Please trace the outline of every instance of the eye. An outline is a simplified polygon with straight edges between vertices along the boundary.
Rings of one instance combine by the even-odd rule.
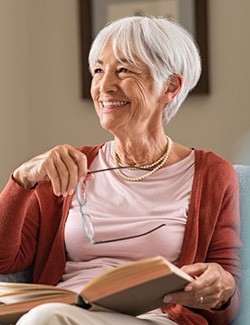
[[[102,69],[100,68],[96,68],[95,70],[94,68],[93,74],[97,74],[102,72]]]
[[[132,72],[126,68],[122,67],[118,69],[118,73],[125,73]]]

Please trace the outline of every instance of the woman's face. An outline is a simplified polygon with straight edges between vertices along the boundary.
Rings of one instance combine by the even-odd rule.
[[[108,130],[114,134],[120,136],[126,132],[127,135],[131,133],[140,132],[154,132],[155,129],[162,127],[162,115],[164,106],[166,102],[166,95],[159,95],[159,91],[155,91],[155,84],[149,70],[142,62],[138,61],[138,67],[133,65],[122,57],[122,53],[119,57],[119,61],[115,58],[112,48],[108,43],[101,53],[92,71],[93,77],[91,88],[91,93],[98,116],[99,116],[102,127]]]

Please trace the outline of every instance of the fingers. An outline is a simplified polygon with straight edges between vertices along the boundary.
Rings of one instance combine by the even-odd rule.
[[[180,304],[184,306],[185,306],[198,309],[208,309],[210,308],[210,304],[205,300],[203,296],[199,296],[197,293],[193,292],[187,292],[182,291],[173,293],[170,294],[165,296],[163,300],[164,302],[165,303],[170,304],[168,303]]]
[[[78,182],[86,177],[87,171],[87,161],[85,155],[73,148],[64,144],[63,146],[58,146],[51,151],[46,161],[46,173],[51,181],[54,193],[58,196],[62,195],[64,196],[73,194],[77,183]]]
[[[235,281],[232,275],[228,272],[223,269],[219,264],[215,263],[196,263],[196,264],[183,267],[182,266],[182,270],[195,277],[194,281],[187,285],[183,291],[172,293],[164,297],[164,302],[169,303],[175,303],[184,305],[189,307],[206,309],[213,308],[219,308],[228,301],[233,294],[235,289]]]
[[[75,150],[69,150],[69,155],[71,156],[77,167],[78,180],[84,177],[84,178],[86,177],[87,167],[87,160],[85,155],[74,149]]]
[[[221,266],[215,263],[206,264],[204,263],[198,263],[194,265],[195,273],[198,275],[194,281],[185,288],[185,292],[190,292],[196,293],[197,297],[202,297],[202,308],[213,308],[221,303],[223,299],[222,297],[225,289],[224,285],[223,273],[225,272]]]
[[[21,185],[27,188],[31,185],[43,180],[51,180],[53,191],[57,196],[64,195],[64,196],[73,194],[77,183],[78,182],[85,179],[87,174],[87,160],[85,155],[69,145],[59,145],[45,153],[37,156],[22,165],[14,171],[13,176],[14,180]],[[93,175],[87,178],[88,180],[93,179]]]
[[[186,265],[181,268],[183,271],[187,273],[191,276],[196,277],[194,276],[199,276],[205,272],[208,266],[206,263],[197,263],[190,265]]]

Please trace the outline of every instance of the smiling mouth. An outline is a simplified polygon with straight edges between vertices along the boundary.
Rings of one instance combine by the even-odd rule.
[[[103,102],[105,101],[101,102],[104,108],[108,108],[121,107],[125,106],[130,103],[126,101],[121,101],[107,102]]]

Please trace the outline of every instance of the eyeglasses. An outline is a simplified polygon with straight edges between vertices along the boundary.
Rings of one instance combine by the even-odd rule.
[[[139,237],[144,236],[153,232],[164,226],[166,226],[166,224],[161,224],[150,230],[143,233],[139,233],[139,234],[126,237],[110,239],[109,240],[105,240],[95,241],[95,233],[91,219],[91,216],[83,211],[83,207],[86,205],[87,201],[87,196],[85,182],[81,183],[83,184],[78,183],[77,185],[76,192],[76,196],[81,216],[82,226],[85,234],[88,240],[91,244],[98,244],[114,242],[131,239]],[[114,167],[103,169],[96,170],[92,171],[89,171],[88,174],[92,174],[96,173],[109,171],[117,169],[127,168],[131,168],[131,166],[122,166],[118,167]],[[139,167],[137,168],[133,167],[133,169],[142,169]]]

